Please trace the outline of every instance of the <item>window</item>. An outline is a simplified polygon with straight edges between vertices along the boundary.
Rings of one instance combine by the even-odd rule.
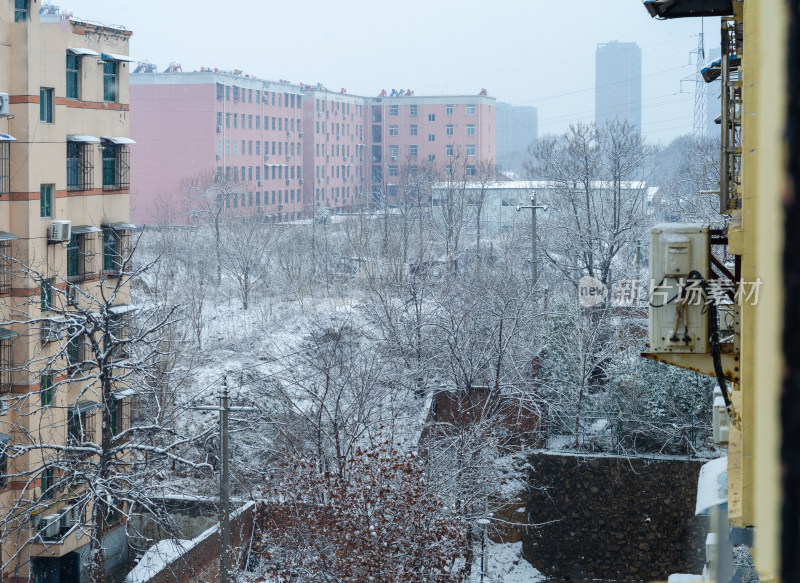
[[[110,423],[110,432],[112,436],[115,436],[130,427],[130,399],[124,397],[120,395],[114,395],[109,403]],[[257,91],[256,95],[260,94]]]
[[[476,176],[476,166],[474,165],[466,165],[465,170],[466,177],[467,176]]]
[[[473,143],[472,145],[466,145],[466,155],[469,156],[475,156],[476,154],[476,147]]]
[[[40,122],[52,124],[54,120],[54,90],[51,88],[40,88]]]
[[[40,308],[42,313],[46,313],[52,309],[54,304],[53,293],[54,280],[52,279],[42,279],[40,286]]]
[[[216,94],[217,100],[223,100],[224,96],[224,86],[220,83],[216,83]]]
[[[382,106],[378,105],[372,105],[372,123],[380,123],[382,120]]]
[[[69,99],[79,99],[80,81],[80,56],[68,52],[66,55],[66,97]]]
[[[435,162],[435,154],[429,154],[428,157],[428,162]]]
[[[466,131],[466,135],[475,135],[476,133],[476,128],[475,124],[467,124],[465,130]]]
[[[0,140],[0,194],[4,194],[10,192],[10,140]]]
[[[112,274],[118,272],[122,269],[129,247],[130,231],[131,225],[123,224],[117,224],[115,225],[104,225],[102,229],[103,235],[103,269],[105,273]]]
[[[85,227],[81,229],[77,227],[72,229],[72,234],[69,242],[67,246],[67,276],[69,281],[81,281],[92,275],[92,266],[94,255],[94,232],[96,232],[96,228],[90,227]]]
[[[104,101],[109,102],[116,102],[118,94],[118,63],[115,61],[104,61],[103,68],[103,89]]]
[[[390,165],[388,168],[388,174],[390,177],[394,177],[399,176],[399,167],[396,165]]]
[[[381,126],[379,125],[373,125],[372,128],[372,138],[373,142],[378,143],[382,142],[382,137]]]
[[[0,454],[0,489],[5,489],[8,485],[8,455],[4,449]],[[2,441],[6,441],[8,439],[2,439]]]
[[[47,467],[41,472],[40,483],[40,489],[41,493],[40,498],[42,500],[48,500],[52,498],[54,493],[55,479],[55,472],[53,467]]]
[[[390,125],[389,128],[389,133],[388,131],[389,136],[398,136],[399,134],[399,126],[397,125]]]
[[[465,110],[466,108],[466,115],[468,115],[472,116],[476,114],[476,105],[474,104],[467,104]]]
[[[453,176],[453,167],[451,164],[447,164],[445,168],[445,172],[447,176]]]
[[[54,191],[54,185],[50,184],[40,186],[40,218],[52,218],[53,213]]]
[[[454,146],[452,145],[447,145],[446,148],[446,155],[449,156],[454,156]]]
[[[93,189],[93,155],[91,143],[67,139],[67,189],[75,191],[84,191]]]
[[[230,101],[230,86],[225,85],[225,99],[226,101]]]
[[[255,124],[256,130],[260,130],[261,115],[256,115],[255,118]],[[261,94],[257,92],[256,95],[257,95]]]
[[[53,386],[53,374],[44,374],[40,376],[40,398],[42,407],[50,406],[53,402],[54,391]]]
[[[446,107],[446,115],[451,116],[454,114],[454,105],[452,104],[447,104]]]
[[[399,112],[399,106],[397,105],[390,105],[389,108],[389,115],[392,116],[398,116]]]
[[[129,146],[125,144],[115,143],[108,141],[104,141],[102,148],[103,180],[103,190],[119,190],[129,188]]]
[[[415,136],[418,135],[418,126],[416,125],[410,125],[409,129],[410,133],[411,136]]]
[[[12,256],[11,241],[17,237],[8,233],[0,232],[0,294],[9,293],[12,287],[12,275],[15,265]]]
[[[452,124],[447,124],[446,127],[446,135],[450,136],[454,135],[454,125]]]
[[[248,115],[248,129],[253,129],[253,115]]]
[[[239,99],[239,94],[240,88],[237,86],[233,86],[233,101],[238,103]]]
[[[234,113],[233,116],[233,128],[238,128],[238,115]]]
[[[418,150],[418,146],[416,145],[410,145],[409,148],[409,157],[414,158],[418,157],[417,156]]]
[[[225,116],[225,122],[226,128],[230,128],[231,126],[231,115],[230,113],[226,113]]]
[[[435,134],[429,134],[428,137],[428,141],[430,142],[434,142],[436,141],[436,137]]]
[[[79,401],[76,405],[69,410],[67,420],[67,428],[68,444],[72,445],[94,441],[95,413],[99,403],[88,401]]]
[[[410,109],[409,110],[410,116],[417,116],[418,108],[418,106],[416,105],[410,105],[409,107]]]
[[[14,22],[24,22],[28,20],[28,0],[15,0]]]
[[[428,114],[428,121],[431,122],[435,122],[436,117],[434,113],[430,113],[432,114]]]
[[[10,392],[13,385],[13,378],[12,374],[13,368],[13,356],[12,341],[18,335],[14,332],[5,328],[0,328],[0,391],[5,392]]]

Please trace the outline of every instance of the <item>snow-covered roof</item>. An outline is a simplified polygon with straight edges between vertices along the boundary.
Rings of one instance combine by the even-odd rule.
[[[488,190],[554,190],[567,187],[572,188],[579,188],[580,184],[576,182],[566,183],[555,181],[528,181],[513,180],[509,181],[504,181],[484,183],[476,182],[469,182],[463,185],[465,190],[478,190],[482,188]],[[630,190],[645,189],[648,185],[643,181],[623,181],[621,185],[623,189]],[[597,189],[612,188],[613,183],[608,181],[592,181],[590,187]],[[454,183],[448,182],[439,182],[434,185],[433,189],[444,189],[453,187]],[[459,183],[458,185],[459,189],[463,184]]]

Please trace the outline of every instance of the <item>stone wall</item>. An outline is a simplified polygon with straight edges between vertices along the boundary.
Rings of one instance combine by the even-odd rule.
[[[604,456],[535,453],[531,459],[530,489],[526,506],[528,523],[543,524],[522,533],[524,558],[546,575],[555,579],[597,579],[609,581],[641,581],[666,578],[671,573],[701,573],[705,554],[704,542],[708,529],[707,518],[694,516],[698,473],[703,462],[693,460],[628,458]]]

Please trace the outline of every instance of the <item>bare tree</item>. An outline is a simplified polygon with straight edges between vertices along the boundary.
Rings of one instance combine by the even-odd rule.
[[[12,396],[8,404],[13,414],[3,423],[12,439],[3,443],[3,480],[14,485],[15,503],[0,516],[0,528],[5,543],[18,550],[3,567],[4,572],[22,573],[48,568],[37,563],[56,544],[74,545],[85,535],[89,541],[85,575],[94,583],[106,582],[107,535],[121,526],[132,513],[149,512],[167,528],[170,520],[155,499],[164,493],[155,477],[175,462],[198,466],[182,455],[195,436],[181,435],[173,425],[175,413],[160,390],[171,354],[163,336],[174,320],[174,310],[161,307],[136,309],[128,303],[130,284],[147,266],[135,269],[131,260],[134,247],[121,237],[97,284],[84,288],[73,282],[48,278],[29,265],[17,264],[20,277],[40,283],[40,307],[29,302],[7,305],[10,318],[4,325],[25,330],[18,340],[39,347],[15,372],[21,383],[38,389]],[[41,311],[42,317],[30,316]]]

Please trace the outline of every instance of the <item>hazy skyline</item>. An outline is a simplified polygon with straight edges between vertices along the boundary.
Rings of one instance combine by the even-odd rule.
[[[694,82],[680,82],[696,71],[689,54],[697,46],[701,18],[659,22],[651,19],[638,0],[555,2],[545,0],[478,2],[474,0],[410,1],[395,3],[343,0],[337,3],[309,0],[305,2],[168,2],[149,0],[68,0],[59,6],[86,20],[122,25],[133,31],[131,57],[156,63],[160,72],[172,61],[181,63],[184,71],[198,70],[201,66],[234,69],[270,80],[287,79],[295,83],[321,83],[332,90],[347,89],[349,93],[372,96],[384,89],[414,89],[417,95],[476,94],[483,88],[500,101],[538,107],[539,135],[564,132],[570,122],[594,120],[594,58],[597,44],[614,40],[638,43],[642,50],[642,114],[644,134],[653,142],[665,142],[692,130]],[[719,18],[704,21],[706,42],[719,38]]]

